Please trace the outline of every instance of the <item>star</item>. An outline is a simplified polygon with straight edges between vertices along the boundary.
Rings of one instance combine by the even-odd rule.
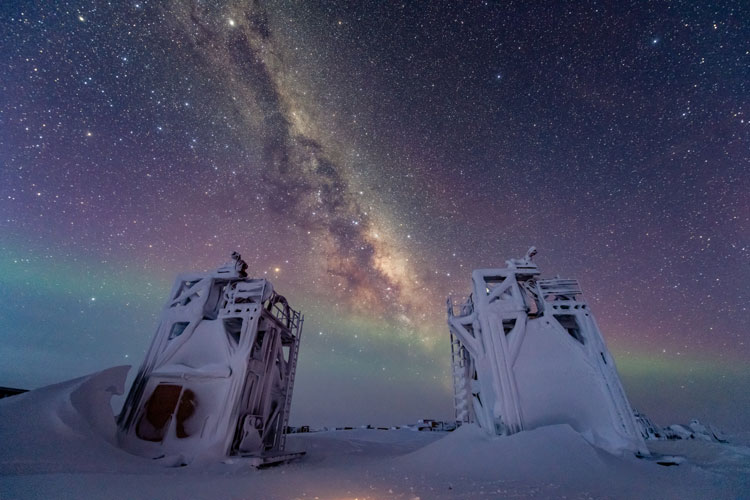
[[[75,369],[95,371],[145,347],[133,330],[150,331],[177,273],[215,269],[233,249],[243,253],[254,276],[271,279],[275,289],[304,311],[310,332],[321,331],[341,355],[373,370],[411,364],[423,374],[420,382],[400,379],[393,397],[404,399],[404,387],[424,381],[440,381],[420,388],[434,401],[449,382],[441,349],[447,345],[443,304],[448,293],[469,294],[472,269],[499,266],[536,244],[546,271],[580,279],[608,344],[631,360],[667,350],[663,358],[706,358],[706,382],[732,362],[744,367],[750,352],[745,336],[746,298],[741,294],[750,280],[744,139],[750,126],[747,113],[746,28],[729,2],[698,8],[650,2],[621,11],[590,8],[583,3],[498,3],[402,2],[392,9],[371,0],[290,3],[232,2],[222,11],[203,8],[201,2],[96,2],[96,11],[40,1],[30,10],[21,2],[6,2],[0,70],[6,91],[0,104],[2,155],[5,169],[0,169],[1,256],[20,263],[0,265],[11,297],[45,296],[45,308],[12,331],[0,327],[0,340],[28,353],[57,340],[59,363],[0,363],[0,377],[25,370],[31,382],[56,366],[53,383],[73,373],[65,369],[85,351],[98,361]],[[49,332],[48,326],[85,302],[103,313]],[[349,376],[329,352],[318,352],[322,369],[311,377]],[[50,267],[62,289],[30,278],[29,269]],[[0,318],[13,318],[20,301],[0,302]],[[86,335],[105,329],[120,340],[116,348],[104,337]],[[355,334],[369,347],[362,356],[349,343]],[[131,302],[126,313],[110,296]],[[655,363],[653,374],[672,368]]]

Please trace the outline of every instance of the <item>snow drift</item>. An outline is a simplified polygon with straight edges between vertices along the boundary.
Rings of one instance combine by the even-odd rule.
[[[242,459],[172,468],[163,462],[127,454],[115,446],[115,419],[108,403],[112,395],[122,393],[127,367],[115,367],[101,372],[0,400],[0,491],[3,499],[28,498],[101,498],[116,499],[149,498],[212,499],[227,498],[264,499],[316,498],[403,499],[488,499],[512,497],[682,498],[742,498],[750,495],[750,447],[699,440],[649,442],[659,454],[682,454],[686,462],[676,467],[661,467],[654,461],[612,455],[591,445],[569,425],[546,426],[508,436],[489,437],[475,426],[467,425],[452,433],[365,429],[295,434],[288,436],[290,449],[308,449],[308,455],[293,464],[257,471]]]
[[[38,389],[0,401],[0,474],[70,471],[121,471],[129,469],[141,461],[118,448],[116,442],[116,425],[110,402],[111,396],[123,394],[125,379],[131,366],[118,366],[89,375]]]

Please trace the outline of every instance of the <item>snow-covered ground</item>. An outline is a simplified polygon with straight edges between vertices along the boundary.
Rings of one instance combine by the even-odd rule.
[[[452,433],[418,432],[411,430],[348,430],[289,435],[287,449],[305,449],[308,455],[293,463],[261,470],[252,469],[243,459],[176,467],[126,454],[115,445],[115,423],[109,405],[109,395],[122,391],[126,368],[120,367],[0,400],[0,499],[28,498],[189,499],[381,499],[600,498],[750,498],[750,434],[729,436],[729,444],[695,440],[648,442],[651,452],[685,457],[683,464],[664,468],[653,460],[614,456],[591,446],[568,425],[549,426],[507,437],[489,438],[473,426],[465,426]]]

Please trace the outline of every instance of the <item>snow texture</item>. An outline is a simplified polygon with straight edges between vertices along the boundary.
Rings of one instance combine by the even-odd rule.
[[[118,443],[128,452],[169,462],[184,464],[199,460],[214,462],[228,455],[253,454],[268,460],[284,450],[285,438],[283,431],[287,425],[303,319],[299,313],[290,308],[285,298],[277,294],[268,280],[248,278],[245,271],[247,265],[235,251],[230,262],[212,272],[182,274],[178,276],[163,311],[150,348],[139,370],[119,417]]]
[[[246,460],[231,458],[215,463],[181,467],[125,453],[114,445],[115,422],[108,403],[112,395],[122,392],[127,367],[118,367],[0,401],[0,499],[52,498],[269,499],[482,499],[535,497],[550,498],[744,498],[750,495],[750,435],[730,437],[730,445],[700,440],[648,442],[654,455],[679,455],[685,459],[680,466],[664,467],[651,460],[615,456],[594,447],[568,424],[547,426],[506,436],[489,436],[474,425],[466,425],[451,433],[364,429],[289,435],[287,449],[307,449],[307,456],[290,464],[262,470],[251,468]]]
[[[695,418],[686,426],[675,424],[663,428],[655,424],[645,415],[637,411],[633,411],[643,438],[649,440],[663,440],[694,439],[724,443],[728,442],[723,433],[709,424],[703,424]]]
[[[476,423],[490,435],[505,435],[551,425],[568,424],[592,444],[612,453],[649,455],[647,449],[620,381],[613,360],[577,281],[570,279],[539,279],[540,271],[532,259],[537,250],[532,246],[524,258],[506,261],[507,268],[475,269],[472,274],[472,296],[456,310],[450,297],[448,301],[448,322],[451,334],[456,413],[457,419]]]

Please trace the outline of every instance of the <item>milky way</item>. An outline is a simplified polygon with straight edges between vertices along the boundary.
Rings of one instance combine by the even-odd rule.
[[[345,169],[331,157],[319,138],[316,124],[300,118],[305,115],[304,97],[294,90],[294,79],[286,74],[288,70],[270,27],[266,10],[255,3],[232,5],[218,10],[177,2],[173,9],[181,33],[186,35],[211,72],[221,76],[216,84],[239,98],[234,101],[248,140],[260,138],[260,179],[270,208],[283,217],[286,222],[311,233],[328,274],[345,282],[344,289],[354,297],[353,305],[381,306],[391,295],[400,300],[394,302],[400,306],[408,304],[400,295],[399,277],[385,271],[379,264],[383,258],[385,242],[372,236],[373,225],[369,216],[354,196]]]
[[[180,271],[213,268],[239,249],[255,276],[268,277],[307,317],[294,414],[311,422],[393,422],[433,415],[449,416],[451,401],[444,308],[446,295],[468,293],[471,268],[496,266],[536,245],[543,272],[579,278],[637,405],[660,415],[668,414],[649,388],[658,379],[658,392],[674,394],[673,407],[694,413],[720,406],[729,425],[738,425],[728,401],[746,408],[750,273],[750,88],[750,13],[742,2],[708,6],[701,2],[551,5],[436,2],[424,3],[243,1],[158,3],[131,1],[113,5],[15,2],[1,7],[0,208],[0,385],[36,386],[120,363],[139,363],[172,279]],[[716,383],[727,398],[714,397]]]

